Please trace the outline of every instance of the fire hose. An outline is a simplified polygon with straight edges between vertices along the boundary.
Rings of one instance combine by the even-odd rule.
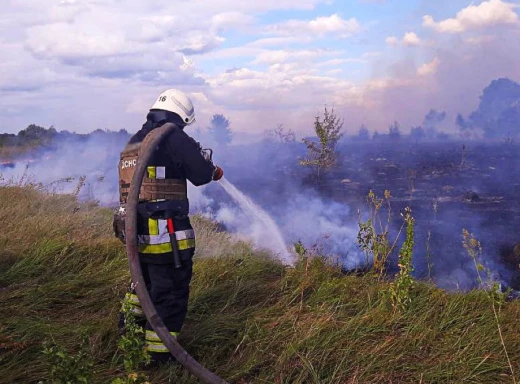
[[[139,195],[139,191],[143,180],[147,164],[154,150],[159,144],[174,128],[173,124],[168,123],[153,130],[149,135],[149,140],[145,140],[139,156],[131,183],[129,193],[127,200],[125,225],[126,235],[126,251],[129,262],[132,281],[140,303],[144,313],[148,321],[161,340],[176,359],[181,364],[191,373],[203,382],[209,384],[229,384],[207,369],[195,360],[177,341],[169,332],[164,323],[158,314],[155,307],[152,302],[144,280],[137,250],[137,207]]]

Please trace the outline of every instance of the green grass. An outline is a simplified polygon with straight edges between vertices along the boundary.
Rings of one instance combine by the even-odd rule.
[[[484,292],[448,293],[425,283],[418,283],[411,293],[411,303],[405,311],[395,313],[383,294],[389,290],[389,283],[372,276],[343,276],[338,269],[316,258],[304,259],[293,269],[285,268],[264,253],[254,252],[247,243],[233,241],[230,236],[217,230],[217,226],[201,218],[193,219],[199,237],[188,317],[179,341],[197,360],[229,382],[240,383],[512,383],[513,379],[500,340],[494,315],[488,296]],[[130,276],[123,246],[111,233],[111,211],[89,204],[78,204],[72,196],[49,195],[30,188],[0,187],[0,221],[3,227],[0,236],[0,383],[36,383],[50,379],[49,367],[42,351],[44,341],[54,340],[72,354],[77,353],[84,334],[89,337],[90,353],[95,363],[93,383],[109,383],[114,378],[124,376],[122,357],[117,350],[117,313]],[[520,302],[509,302],[502,307],[498,317],[515,372],[520,372]],[[198,383],[181,366],[146,371],[152,383]]]

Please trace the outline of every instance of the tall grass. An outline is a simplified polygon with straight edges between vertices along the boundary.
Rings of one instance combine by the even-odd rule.
[[[256,252],[246,243],[238,243],[212,223],[199,217],[192,220],[199,235],[188,317],[178,341],[203,365],[233,383],[512,383],[512,371],[504,355],[505,344],[514,372],[520,369],[520,302],[505,302],[497,314],[492,312],[487,292],[447,293],[429,284],[417,282],[409,293],[410,301],[403,311],[393,311],[382,293],[389,291],[390,283],[376,275],[343,275],[338,268],[317,257],[305,257],[293,268],[285,268],[267,255]],[[53,340],[71,354],[78,353],[85,335],[93,365],[92,383],[108,383],[124,374],[123,358],[118,350],[117,315],[130,278],[123,246],[111,233],[111,211],[91,204],[79,204],[73,196],[46,194],[29,187],[0,188],[0,350],[0,383],[36,383],[50,379],[49,366],[43,351],[44,342]],[[176,365],[147,371],[151,383],[197,383],[182,367]],[[497,330],[495,315],[499,316],[503,345]]]

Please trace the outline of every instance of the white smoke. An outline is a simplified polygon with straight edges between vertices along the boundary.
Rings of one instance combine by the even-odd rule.
[[[188,183],[188,196],[190,200],[190,213],[199,214],[217,221],[225,226],[235,236],[251,242],[256,247],[270,250],[288,265],[295,261],[292,252],[294,242],[301,241],[307,248],[319,243],[325,254],[337,257],[346,268],[354,268],[364,261],[356,245],[357,228],[355,224],[348,225],[350,212],[347,205],[333,202],[327,202],[317,196],[306,195],[298,192],[296,188],[279,197],[280,204],[272,207],[265,203],[262,195],[238,196],[239,192],[226,184],[226,189],[235,200],[221,199],[213,185],[196,187]],[[16,162],[13,168],[8,167],[0,168],[1,179],[4,184],[40,183],[43,188],[54,193],[73,193],[80,185],[80,180],[84,178],[78,195],[81,199],[98,201],[101,205],[113,207],[118,206],[118,178],[117,167],[120,152],[129,137],[106,134],[99,135],[91,134],[84,140],[69,140],[58,143],[56,150],[41,151]],[[247,181],[249,165],[234,167],[233,178],[238,185],[244,176]],[[224,152],[220,159],[227,157]]]
[[[365,256],[361,253],[357,244],[357,224],[353,223],[349,205],[332,201],[328,202],[320,198],[298,194],[290,197],[284,207],[277,216],[278,221],[286,238],[294,242],[300,240],[309,245],[318,244],[325,254],[338,259],[346,269],[355,269],[365,263]]]
[[[124,145],[121,140],[110,140],[92,135],[82,142],[75,140],[65,141],[59,144],[59,150],[42,150],[16,160],[13,167],[5,166],[0,170],[2,184],[38,184],[44,189],[53,193],[71,193],[78,190],[78,196],[83,199],[96,200],[105,205],[116,205],[118,201],[117,178],[117,166],[120,148]]]

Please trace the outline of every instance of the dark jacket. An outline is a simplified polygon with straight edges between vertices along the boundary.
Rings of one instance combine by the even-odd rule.
[[[147,121],[139,131],[130,139],[129,144],[142,141],[152,129],[159,127],[168,122],[172,123],[176,126],[169,135],[164,138],[152,155],[148,164],[158,167],[165,167],[165,178],[189,180],[194,186],[206,185],[212,181],[215,165],[203,156],[201,146],[183,130],[184,125],[176,115],[163,111],[152,111],[147,115]],[[173,256],[172,252],[154,254],[139,253],[141,262],[157,264],[173,263]],[[188,216],[174,218],[175,231],[193,230]],[[148,225],[148,219],[138,214],[137,223],[138,234],[151,234]],[[187,260],[193,256],[194,248],[180,251],[181,259]]]
[[[195,186],[199,186],[211,183],[215,166],[212,162],[205,159],[201,151],[202,147],[184,131],[183,127],[175,114],[171,114],[165,111],[153,110],[147,115],[147,121],[139,131],[133,135],[129,143],[141,142],[147,134],[153,129],[161,126],[170,121],[178,126],[166,137],[159,146],[151,158],[150,164],[158,166],[164,166],[170,170],[166,176],[168,178],[185,179],[191,182]]]

